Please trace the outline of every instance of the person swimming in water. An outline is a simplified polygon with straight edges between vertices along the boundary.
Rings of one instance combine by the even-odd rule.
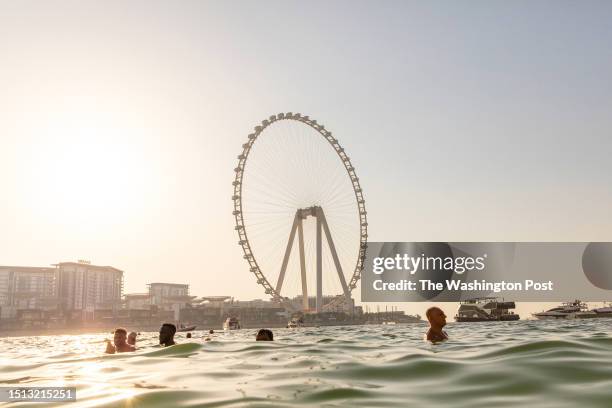
[[[137,333],[135,332],[130,332],[127,337],[127,343],[130,345],[135,346],[136,342]]]
[[[212,335],[214,334],[214,330],[210,328],[208,336],[204,337],[204,341],[211,341],[212,339]]]
[[[111,354],[123,352],[131,352],[135,351],[135,347],[127,343],[127,333],[126,329],[122,328],[117,328],[114,332],[114,336],[113,340],[114,346],[108,339],[106,342],[106,353]]]
[[[176,326],[171,323],[165,323],[160,327],[159,337],[159,341],[160,345],[165,346],[171,346],[176,344],[174,340],[174,336],[176,332]]]
[[[267,329],[260,329],[256,335],[256,341],[273,341],[273,333],[271,330]]]
[[[192,334],[190,332],[186,334],[186,338],[190,338],[188,339],[192,338]]]
[[[429,322],[430,327],[426,335],[427,340],[433,343],[440,342],[448,339],[448,335],[442,329],[446,324],[446,316],[442,310],[438,307],[430,307],[426,312],[426,316]]]

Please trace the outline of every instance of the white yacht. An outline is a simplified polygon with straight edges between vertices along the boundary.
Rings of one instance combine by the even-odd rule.
[[[592,310],[595,314],[596,312],[597,317],[612,317],[612,302],[604,302],[604,306],[600,308],[596,308]]]
[[[547,319],[569,319],[592,318],[598,317],[594,311],[589,311],[587,305],[579,300],[575,300],[571,302],[565,302],[560,306],[555,307],[546,311],[532,314],[535,317],[542,320]]]

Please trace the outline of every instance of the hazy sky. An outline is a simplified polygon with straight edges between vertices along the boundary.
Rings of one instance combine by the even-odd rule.
[[[266,297],[250,275],[237,242],[231,206],[233,171],[241,146],[254,125],[271,114],[282,111],[304,112],[324,123],[341,141],[357,168],[366,199],[371,241],[612,241],[612,23],[612,3],[603,1],[421,2],[306,2],[2,1],[0,7],[0,264],[41,266],[80,258],[125,270],[125,292],[143,292],[148,281],[189,282],[194,295],[233,295],[242,299]]]

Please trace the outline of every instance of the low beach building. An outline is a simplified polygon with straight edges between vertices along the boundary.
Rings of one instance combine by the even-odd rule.
[[[151,304],[156,310],[163,311],[172,311],[174,315],[174,319],[178,321],[180,318],[180,311],[191,305],[191,303],[195,298],[195,296],[189,296],[189,284],[167,283],[156,282],[148,284],[149,293]]]
[[[124,298],[124,305],[126,309],[131,310],[149,310],[151,307],[151,296],[147,293],[134,293],[130,294],[126,294]]]

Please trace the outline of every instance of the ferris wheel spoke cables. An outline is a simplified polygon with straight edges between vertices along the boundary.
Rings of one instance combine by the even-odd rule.
[[[359,180],[347,154],[332,134],[315,120],[301,114],[281,113],[267,118],[249,134],[235,169],[233,202],[238,240],[251,272],[268,295],[292,308],[309,309],[308,295],[316,293],[316,311],[330,310],[350,302],[350,293],[359,279],[363,265],[367,240],[367,215]],[[301,302],[291,302],[288,298],[294,294],[302,297]],[[331,295],[333,300],[324,304],[324,295]]]

